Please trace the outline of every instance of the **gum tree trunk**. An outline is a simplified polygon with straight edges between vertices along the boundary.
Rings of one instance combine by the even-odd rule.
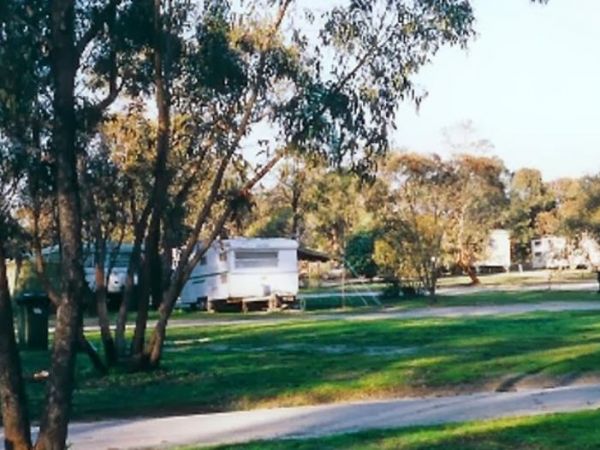
[[[155,183],[152,194],[152,203],[153,208],[146,240],[141,278],[140,293],[136,323],[132,347],[132,352],[135,357],[143,356],[150,295],[151,293],[154,303],[158,305],[162,298],[162,271],[160,259],[161,222],[166,200],[166,193],[169,182],[167,164],[170,148],[170,135],[171,131],[170,114],[170,98],[168,86],[168,74],[165,74],[165,54],[163,34],[164,29],[161,0],[154,0],[154,47],[153,51],[154,67],[154,81],[156,89],[156,103],[158,115],[155,173],[154,172]]]
[[[28,416],[26,396],[22,376],[20,359],[16,343],[11,301],[6,273],[5,259],[2,238],[0,235],[0,408],[2,412],[2,421],[4,428],[4,447],[8,450],[29,450],[31,446],[30,425]]]
[[[61,244],[61,292],[57,315],[51,366],[46,393],[46,403],[40,426],[40,432],[35,450],[61,450],[65,448],[72,401],[75,359],[81,324],[81,304],[84,294],[84,275],[82,263],[81,221],[76,152],[76,126],[74,89],[78,58],[74,38],[74,0],[54,0],[51,4],[50,54],[52,78],[54,86],[52,144],[52,150],[55,160],[58,227]]]
[[[105,355],[106,362],[108,366],[114,366],[117,361],[117,357],[115,345],[110,328],[110,321],[107,308],[107,294],[105,261],[107,252],[106,247],[106,240],[103,238],[101,229],[96,225],[95,273],[95,296],[99,327]],[[113,268],[108,267],[109,271]]]

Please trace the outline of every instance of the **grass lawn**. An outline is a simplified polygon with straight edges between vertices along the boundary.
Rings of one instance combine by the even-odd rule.
[[[499,291],[479,292],[457,296],[439,296],[433,301],[428,297],[414,298],[380,299],[384,307],[392,307],[409,310],[419,308],[430,307],[434,308],[452,306],[475,306],[553,302],[600,302],[600,295],[593,291],[562,291],[540,290],[527,292],[509,291]],[[306,308],[302,315],[309,317],[313,313],[331,312],[344,313],[355,312],[360,313],[370,310],[379,310],[382,308],[373,305],[373,301],[367,297],[367,306],[361,297],[350,297],[345,299],[345,308],[342,308],[342,299],[338,297],[329,297],[325,295],[323,297],[306,299]],[[203,312],[192,312],[179,310],[174,313],[173,319],[193,319],[198,318],[212,320],[250,320],[258,318],[264,318],[267,314],[263,313],[244,314],[240,313],[223,313],[215,314]],[[290,317],[289,311],[269,313],[267,317]],[[149,317],[154,318],[156,314],[152,312]]]
[[[383,306],[408,310],[427,307],[466,306],[478,306],[527,303],[585,301],[600,301],[600,295],[594,290],[559,291],[559,290],[540,289],[526,292],[493,290],[461,295],[438,295],[434,302],[430,297],[383,299],[379,299]],[[372,310],[376,311],[381,309],[370,296],[359,296],[347,297],[344,301],[338,296],[327,296],[328,291],[323,291],[323,296],[316,298],[309,298],[305,300],[305,308],[301,315],[310,318],[310,314],[326,312],[331,313],[361,313]],[[301,313],[295,310],[291,315],[289,311],[252,313],[248,314],[231,312],[214,314],[201,311],[175,310],[171,320],[187,320],[202,319],[220,321],[230,320],[234,321],[245,320],[251,321],[258,318],[264,318],[267,314],[269,318],[282,317],[288,318],[293,314]],[[94,326],[98,324],[93,312],[85,320],[86,326]],[[154,320],[158,317],[156,311],[150,311],[149,316],[150,320]],[[111,312],[111,323],[116,321],[116,312]],[[50,324],[53,325],[53,317]]]
[[[596,273],[585,270],[540,270],[536,271],[532,271],[491,274],[483,274],[479,276],[480,281],[483,286],[524,286],[553,283],[576,283],[592,281],[596,281]],[[439,279],[439,287],[447,287],[465,285],[470,283],[470,278],[466,276],[452,276]]]
[[[382,303],[386,306],[402,307],[406,309],[412,309],[426,307],[469,306],[477,306],[511,304],[529,304],[547,302],[576,302],[595,301],[600,302],[600,295],[594,291],[562,291],[540,290],[527,292],[509,291],[498,291],[478,292],[457,296],[447,296],[441,295],[436,297],[435,301],[428,297],[416,298],[382,299]],[[316,311],[328,309],[339,309],[341,305],[341,298],[324,297],[320,298],[307,299],[307,311]],[[366,308],[377,309],[366,305],[360,297],[346,298],[346,309],[358,308],[362,309]]]
[[[382,282],[377,282],[359,281],[345,284],[345,290],[348,292],[377,291],[385,289],[388,285]],[[327,284],[319,286],[311,286],[300,288],[300,294],[307,294],[331,292],[340,292],[342,287],[341,282],[331,282]]]
[[[516,450],[591,450],[600,448],[600,411],[540,416],[431,427],[410,428],[398,430],[375,431],[316,439],[267,441],[240,445],[216,447],[212,450],[337,450]]]
[[[492,287],[510,286],[514,287],[563,283],[572,283],[591,282],[596,281],[596,272],[585,270],[572,270],[540,270],[520,272],[501,273],[491,274],[483,274],[479,275],[480,285]],[[371,291],[379,291],[385,289],[388,285],[382,282],[376,282],[360,281],[358,282],[350,283],[346,285],[346,291],[350,292]],[[341,282],[328,282],[321,286],[311,286],[302,288],[300,292],[306,294],[337,292],[341,291]],[[469,285],[471,281],[468,276],[445,276],[438,280],[439,287],[451,287]]]
[[[508,388],[521,378],[539,377],[556,381],[564,377],[572,380],[600,373],[600,312],[570,312],[566,313],[539,313],[516,316],[451,319],[387,320],[356,322],[340,320],[312,321],[308,319],[269,324],[204,325],[193,328],[174,328],[170,330],[162,369],[151,373],[134,374],[115,372],[104,378],[95,376],[84,357],[79,357],[74,409],[75,418],[85,418],[235,410],[269,406],[297,405],[415,394],[458,392],[494,389],[501,385]],[[46,354],[24,353],[24,362],[27,373],[46,368]],[[44,385],[31,382],[28,387],[33,410],[40,408]]]

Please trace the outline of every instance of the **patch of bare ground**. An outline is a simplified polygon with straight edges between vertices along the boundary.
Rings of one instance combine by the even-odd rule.
[[[496,392],[513,392],[522,390],[537,389],[548,389],[578,385],[583,385],[600,384],[600,373],[571,373],[560,375],[551,375],[539,373],[536,371],[532,372],[519,374],[514,374],[504,377],[498,382],[492,383],[488,383],[488,390],[492,390]]]

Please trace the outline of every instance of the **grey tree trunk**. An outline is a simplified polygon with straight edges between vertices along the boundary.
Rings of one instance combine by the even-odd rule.
[[[46,403],[40,426],[40,433],[35,446],[36,450],[61,450],[65,448],[71,409],[76,352],[81,328],[81,303],[84,296],[84,273],[82,263],[81,224],[81,211],[77,173],[76,142],[76,125],[74,91],[78,57],[75,45],[74,20],[74,0],[53,0],[50,9],[51,71],[54,90],[53,109],[52,149],[56,168],[56,190],[59,233],[61,244],[61,301],[58,308],[50,374],[47,384]]]
[[[132,350],[133,355],[141,358],[144,352],[145,335],[150,301],[148,296],[152,295],[153,303],[158,304],[162,299],[162,272],[160,260],[161,223],[167,197],[168,177],[167,163],[170,150],[171,127],[170,116],[170,96],[168,86],[168,74],[165,74],[165,60],[168,55],[164,48],[164,41],[163,36],[164,30],[163,17],[161,12],[162,0],[154,0],[154,46],[153,50],[154,68],[154,82],[156,90],[156,104],[158,113],[157,124],[156,160],[154,177],[155,181],[152,194],[152,211],[144,253],[139,300]]]
[[[24,383],[22,378],[21,363],[15,338],[11,300],[6,272],[5,257],[2,238],[0,235],[0,409],[2,413],[2,421],[4,429],[4,447],[8,450],[29,450],[31,446],[30,425],[28,416],[27,405]]]
[[[96,227],[95,260],[95,295],[97,315],[106,362],[108,366],[114,366],[117,361],[117,357],[115,345],[110,328],[110,321],[107,308],[107,297],[106,274],[105,262],[107,253],[106,245],[106,241],[103,237],[101,228],[98,221]],[[113,268],[109,267],[109,271]]]

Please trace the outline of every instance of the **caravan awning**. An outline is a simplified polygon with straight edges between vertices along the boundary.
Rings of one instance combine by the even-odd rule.
[[[298,260],[302,261],[315,262],[327,262],[333,259],[332,257],[324,253],[314,250],[303,247],[298,248]]]

